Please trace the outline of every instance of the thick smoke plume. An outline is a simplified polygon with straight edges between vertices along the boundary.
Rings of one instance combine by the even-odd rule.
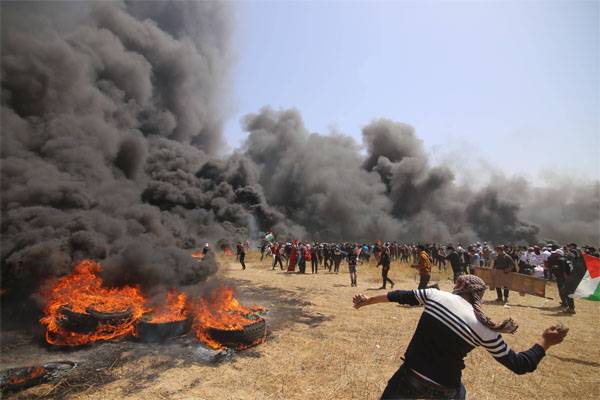
[[[377,118],[363,128],[362,144],[342,133],[320,134],[307,131],[298,111],[264,108],[241,121],[248,137],[231,156],[221,157],[223,110],[227,109],[231,47],[231,9],[221,2],[166,2],[84,3],[2,2],[1,129],[1,252],[2,288],[18,296],[35,290],[44,279],[69,273],[75,261],[89,257],[102,261],[106,268],[104,278],[111,284],[140,284],[144,290],[198,283],[217,270],[213,257],[198,265],[189,254],[205,241],[247,239],[249,229],[254,233],[272,228],[279,239],[374,241],[380,239],[414,242],[535,242],[543,240],[599,242],[600,186],[597,180],[583,185],[557,178],[540,189],[521,179],[496,176],[483,188],[457,182],[453,168],[432,163],[424,145],[410,125]]]
[[[214,262],[197,263],[190,258],[190,251],[203,239],[234,234],[238,227],[222,223],[235,211],[228,210],[229,204],[212,204],[194,174],[221,147],[223,111],[227,95],[224,89],[232,56],[230,45],[230,12],[227,5],[204,2],[60,3],[2,2],[2,254],[2,285],[13,293],[34,290],[43,278],[69,273],[75,261],[88,257],[104,260],[106,277],[111,284],[136,283],[149,290],[157,285],[172,286],[197,282],[217,270]],[[83,7],[79,21],[70,29],[62,29],[61,12]],[[33,22],[37,29],[28,29]]]

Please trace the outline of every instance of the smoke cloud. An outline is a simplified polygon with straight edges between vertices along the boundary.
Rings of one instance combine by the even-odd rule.
[[[233,56],[231,41],[231,10],[225,2],[155,2],[44,3],[2,2],[1,129],[1,251],[2,287],[17,295],[34,291],[44,279],[69,273],[75,261],[90,257],[103,262],[105,280],[112,285],[139,284],[150,293],[161,287],[190,285],[202,281],[218,269],[212,256],[198,265],[189,254],[203,242],[246,239],[249,232],[273,230],[279,239],[374,241],[380,239],[414,242],[536,242],[542,240],[599,242],[600,183],[554,179],[539,188],[522,179],[496,175],[483,187],[456,182],[456,168],[432,163],[424,144],[410,125],[379,118],[364,126],[362,143],[340,132],[325,134],[308,132],[298,110],[276,110],[265,107],[241,121],[248,137],[231,156],[222,157],[224,111],[228,108],[229,71]],[[28,29],[34,22],[39,29]]]
[[[202,239],[236,234],[237,213],[226,204],[214,205],[194,173],[221,149],[223,112],[227,96],[226,85],[232,54],[230,46],[230,10],[226,4],[202,2],[62,3],[2,2],[2,182],[2,285],[13,293],[35,290],[43,279],[69,273],[74,262],[87,257],[104,260],[106,280],[113,284],[136,283],[148,291],[158,285],[175,286],[200,281],[217,270],[214,260],[199,264],[190,258],[190,251]],[[79,19],[65,30],[62,12]],[[40,29],[27,29],[34,21]]]

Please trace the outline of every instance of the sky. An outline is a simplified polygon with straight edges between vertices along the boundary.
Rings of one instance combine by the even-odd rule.
[[[509,175],[521,175],[535,180],[555,174],[572,176],[577,179],[600,179],[600,2],[459,2],[252,2],[235,3],[237,61],[232,73],[232,111],[225,130],[229,151],[239,147],[246,136],[240,128],[240,118],[267,105],[277,109],[295,108],[299,110],[309,131],[326,134],[335,130],[350,135],[361,143],[361,128],[374,119],[382,117],[413,125],[436,163],[447,162],[477,171],[497,169]]]

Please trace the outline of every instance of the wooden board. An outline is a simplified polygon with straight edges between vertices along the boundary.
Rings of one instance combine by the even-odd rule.
[[[474,274],[484,280],[491,290],[498,287],[506,287],[521,294],[529,294],[541,297],[546,297],[545,292],[546,280],[527,275],[512,272],[510,273],[506,273],[501,270],[486,268],[474,267]]]

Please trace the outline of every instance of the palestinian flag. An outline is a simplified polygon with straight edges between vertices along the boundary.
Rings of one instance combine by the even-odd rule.
[[[574,292],[570,297],[580,298],[588,300],[600,301],[600,258],[595,257],[584,253],[582,256],[583,260],[583,264],[585,264],[585,272]]]
[[[274,240],[275,239],[273,233],[269,231],[265,237],[265,240],[269,242],[273,242]]]

